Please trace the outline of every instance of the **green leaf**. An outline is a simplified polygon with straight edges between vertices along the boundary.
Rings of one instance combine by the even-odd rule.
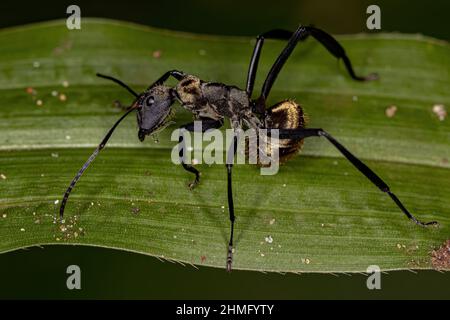
[[[137,90],[143,90],[166,70],[177,69],[199,76],[206,81],[216,81],[244,87],[253,42],[247,38],[212,37],[163,31],[116,21],[83,19],[82,30],[67,31],[64,20],[0,30],[0,175],[0,251],[4,252],[34,245],[55,244],[76,244],[109,247],[137,252],[184,263],[224,267],[229,229],[226,195],[226,172],[223,165],[198,165],[203,174],[201,184],[192,192],[186,187],[191,175],[170,161],[172,126],[160,134],[158,145],[150,139],[139,143],[134,116],[127,118],[116,131],[107,147],[88,170],[74,190],[67,206],[65,228],[62,232],[55,220],[62,195],[74,175],[121,113],[112,103],[116,98],[129,105],[133,99],[125,90],[110,82],[95,77],[96,72],[116,76]],[[323,127],[377,172],[415,215],[425,221],[438,220],[441,227],[422,228],[415,225],[404,216],[389,198],[362,176],[327,142],[317,138],[308,139],[301,154],[282,167],[276,176],[260,176],[258,167],[237,165],[234,171],[234,190],[237,219],[234,268],[264,271],[295,272],[364,272],[369,265],[379,265],[383,270],[431,268],[431,251],[449,237],[450,224],[450,126],[448,118],[441,122],[432,110],[434,104],[449,106],[450,50],[448,44],[420,36],[389,34],[339,36],[358,73],[378,72],[382,78],[378,82],[358,83],[351,81],[340,64],[312,39],[300,44],[281,73],[270,98],[270,104],[290,97],[301,104],[309,115],[311,127]],[[265,76],[284,43],[279,41],[265,41],[256,88],[260,88]],[[178,106],[176,120],[178,125],[188,122],[192,116]],[[385,115],[385,108],[396,105],[397,113],[391,119]],[[66,94],[67,101],[60,101],[51,91]],[[27,87],[36,90],[35,96],[26,93]],[[44,103],[38,107],[36,98]]]

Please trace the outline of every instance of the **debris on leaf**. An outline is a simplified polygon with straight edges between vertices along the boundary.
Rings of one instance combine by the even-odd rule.
[[[387,108],[386,107],[385,114],[388,118],[390,118],[394,117],[398,109],[397,106],[393,105],[392,105]]]
[[[137,215],[138,213],[139,215],[140,210],[141,209],[137,207],[133,207],[132,209],[132,213]]]
[[[268,243],[272,243],[273,241],[273,239],[270,235],[265,237],[265,241]]]
[[[43,101],[40,99],[39,98],[36,102],[37,107],[38,106],[42,106],[43,105]]]
[[[442,104],[435,104],[432,109],[433,113],[435,113],[439,119],[441,121],[445,120],[445,119],[447,116],[447,112],[444,105]]]
[[[65,94],[61,93],[59,96],[59,100],[63,102],[67,100],[67,96]]]
[[[63,240],[64,241],[70,240],[76,238],[80,236],[84,236],[84,232],[83,228],[77,226],[78,222],[78,216],[74,215],[76,216],[73,216],[69,217],[67,223],[65,219],[60,222],[59,227],[59,234],[53,236],[55,237],[57,241]]]
[[[27,87],[26,92],[31,95],[35,95],[36,93],[36,91],[31,87]]]
[[[66,80],[65,79],[62,83],[63,87],[67,87],[66,88],[69,86],[69,82]]]
[[[154,50],[152,54],[153,58],[157,59],[161,57],[162,53],[161,50]]]
[[[54,97],[58,96],[58,92],[55,90],[54,89],[51,93],[52,96]]]
[[[275,219],[271,219],[269,222],[270,225],[273,225],[275,223]]]
[[[3,180],[6,180],[8,178],[3,174],[4,173],[0,174],[0,178]]]
[[[302,258],[301,260],[303,264],[310,264],[310,259],[308,258]]]
[[[206,260],[206,256],[203,255],[199,258],[201,259],[201,263],[204,263]]]
[[[55,200],[54,203],[55,205],[59,203],[59,200]]]
[[[433,266],[436,270],[450,270],[450,240],[447,240],[439,249],[435,250],[432,251],[431,258],[431,262]]]

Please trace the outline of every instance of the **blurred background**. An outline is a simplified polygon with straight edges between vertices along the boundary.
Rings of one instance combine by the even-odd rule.
[[[432,271],[415,273],[407,272],[391,272],[382,277],[382,290],[366,290],[366,276],[357,274],[352,276],[323,274],[285,275],[238,271],[228,274],[222,269],[182,267],[168,262],[164,263],[152,257],[98,248],[66,246],[52,246],[17,251],[0,255],[0,298],[159,298],[202,299],[221,298],[235,299],[252,298],[266,299],[346,298],[450,298],[450,279],[448,275]],[[428,1],[361,1],[355,0],[333,1],[316,0],[240,1],[175,0],[167,1],[56,1],[41,0],[33,2],[9,1],[2,0],[0,4],[0,28],[15,26],[54,19],[65,19],[67,5],[74,4],[80,5],[82,17],[102,17],[130,21],[155,27],[199,33],[250,36],[275,28],[294,29],[299,23],[316,25],[334,34],[373,32],[366,29],[367,5],[376,4],[381,7],[381,32],[419,33],[445,40],[450,39],[450,2],[442,0]],[[82,272],[82,290],[70,291],[66,289],[66,267],[71,264],[80,265]]]
[[[382,14],[382,31],[412,33],[419,33],[447,40],[450,36],[449,20],[450,2],[445,0],[424,1],[393,0],[342,0],[338,1],[328,0],[280,0],[276,1],[252,0],[241,1],[233,0],[188,0],[154,1],[146,0],[110,1],[106,0],[58,1],[43,0],[30,2],[3,0],[0,4],[0,27],[5,27],[55,19],[65,18],[66,8],[71,4],[77,4],[81,8],[82,16],[101,17],[130,21],[155,27],[199,33],[254,36],[262,32],[275,28],[293,29],[299,24],[313,24],[335,34],[367,32],[366,25],[366,8],[373,3],[381,7]]]

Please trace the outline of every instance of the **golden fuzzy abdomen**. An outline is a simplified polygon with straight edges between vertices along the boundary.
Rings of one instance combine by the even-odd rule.
[[[267,116],[265,120],[266,128],[287,129],[293,129],[304,128],[306,123],[305,115],[301,106],[290,100],[286,100],[276,104],[267,110]],[[298,153],[303,144],[303,139],[279,139],[279,155],[280,163],[285,162]]]

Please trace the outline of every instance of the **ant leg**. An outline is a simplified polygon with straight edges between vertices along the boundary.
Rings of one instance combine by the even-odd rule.
[[[180,146],[179,151],[179,156],[182,165],[185,170],[195,174],[195,179],[188,184],[189,189],[193,189],[200,181],[200,173],[194,166],[185,163],[184,158],[184,154],[185,146],[183,136],[183,129],[190,132],[194,132],[196,128],[193,121],[180,127],[181,131],[180,130],[179,142]],[[204,132],[210,129],[217,129],[223,126],[223,120],[219,120],[207,119],[205,118],[200,120],[202,123],[201,128],[201,132]]]
[[[234,136],[232,149],[228,150],[226,169],[227,167],[227,191],[228,199],[229,217],[231,225],[230,236],[228,247],[227,257],[226,264],[226,268],[227,272],[231,272],[232,268],[233,256],[233,247],[234,225],[235,221],[234,206],[232,188],[232,171],[234,159],[237,150],[238,136],[235,134]]]
[[[257,104],[264,104],[277,77],[283,66],[289,57],[299,41],[310,35],[318,41],[334,56],[339,59],[342,59],[348,72],[352,79],[359,81],[366,81],[378,79],[378,74],[371,74],[365,77],[362,77],[355,74],[351,63],[343,47],[329,34],[319,29],[309,26],[299,26],[297,30],[293,33],[286,46],[276,60],[268,74],[263,86],[262,91]]]
[[[423,226],[439,224],[435,221],[425,223],[419,220],[410,213],[394,193],[391,192],[389,186],[373,171],[349,151],[328,133],[321,129],[315,129],[309,128],[307,129],[279,129],[279,139],[287,138],[296,139],[301,139],[315,136],[324,137],[338,149],[360,172],[382,191],[388,194],[394,202],[406,216],[417,224]]]
[[[260,56],[265,39],[288,40],[292,37],[293,32],[281,29],[274,29],[257,36],[255,45],[250,62],[247,78],[247,82],[246,91],[250,98],[251,97],[253,90]]]

